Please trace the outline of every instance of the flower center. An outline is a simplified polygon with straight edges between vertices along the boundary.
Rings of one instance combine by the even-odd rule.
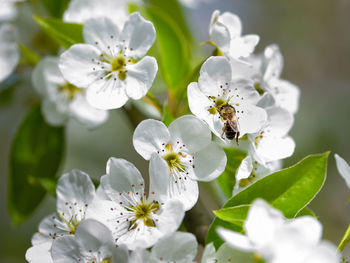
[[[155,213],[160,209],[160,205],[158,203],[154,202],[148,203],[144,202],[144,200],[141,200],[141,203],[137,203],[136,206],[132,207],[129,208],[134,211],[134,219],[131,223],[131,225],[133,225],[139,220],[143,220],[144,224],[149,227],[153,227],[156,225],[155,224],[151,216],[153,212],[154,213]]]
[[[214,105],[209,108],[208,110],[210,114],[214,115],[218,112],[219,112],[220,109],[223,105],[228,104],[226,101],[220,98],[216,98],[216,97],[211,96],[208,98],[214,102]]]
[[[76,231],[76,229],[80,222],[77,218],[77,215],[71,217],[69,221],[64,218],[59,212],[58,214],[60,218],[67,226],[69,230],[69,234],[74,235]]]
[[[184,169],[184,167],[181,163],[181,161],[180,159],[181,153],[177,153],[177,154],[173,152],[169,152],[171,153],[166,154],[163,158],[167,163],[170,169],[175,169],[181,171],[185,170]]]
[[[74,85],[71,84],[67,82],[66,83],[60,86],[59,87],[59,91],[67,95],[68,99],[71,100],[76,96],[76,94],[80,93],[84,90],[81,88],[79,88]]]
[[[112,263],[111,258],[107,258],[103,260],[102,259],[101,263],[111,263],[111,261]]]
[[[126,61],[124,56],[117,56],[119,57],[115,57],[111,62],[111,70],[115,72],[118,72],[118,76],[121,80],[125,80],[126,78],[126,76],[127,70],[125,69],[126,65]]]

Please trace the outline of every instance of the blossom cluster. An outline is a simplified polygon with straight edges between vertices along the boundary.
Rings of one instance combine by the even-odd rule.
[[[201,65],[198,81],[190,83],[187,87],[188,106],[193,115],[186,114],[174,119],[168,126],[161,120],[149,119],[141,121],[134,131],[132,140],[135,151],[149,163],[149,180],[145,180],[138,169],[126,159],[112,157],[107,161],[106,172],[95,186],[89,175],[77,169],[62,175],[56,184],[56,211],[40,221],[38,232],[32,238],[32,246],[27,250],[26,261],[35,263],[66,262],[106,263],[119,262],[127,263],[146,262],[193,262],[197,254],[198,244],[195,236],[188,232],[181,232],[185,214],[195,206],[199,199],[199,182],[209,182],[218,178],[225,170],[228,160],[224,148],[237,148],[246,153],[235,174],[236,185],[232,189],[233,196],[259,179],[281,168],[281,161],[294,153],[295,142],[289,135],[298,109],[300,92],[298,87],[282,78],[283,58],[277,45],[273,44],[266,47],[261,54],[253,53],[259,41],[258,35],[242,35],[242,25],[239,17],[231,13],[214,11],[210,22],[208,43],[215,47],[215,55],[210,57]],[[52,126],[64,126],[71,117],[90,129],[96,128],[108,120],[109,110],[121,108],[130,100],[140,100],[147,95],[157,75],[158,65],[156,58],[146,55],[156,40],[156,31],[152,22],[147,20],[138,12],[127,14],[127,1],[72,0],[63,16],[63,21],[83,24],[83,35],[84,43],[74,44],[57,56],[46,56],[36,65],[32,74],[32,84],[42,98],[41,110],[46,122]],[[274,263],[339,262],[339,255],[333,245],[321,240],[322,226],[318,220],[310,216],[289,219],[262,199],[257,199],[251,205],[243,227],[244,233],[238,233],[221,227],[215,230],[225,243],[216,251],[213,243],[205,245],[201,263],[230,262],[236,257],[253,257]],[[12,72],[19,59],[11,26],[0,24],[0,38],[7,45],[0,45],[0,59],[6,53],[9,72],[1,71],[0,82]],[[350,167],[336,155],[339,168],[349,181]],[[193,1],[183,1],[193,7]]]

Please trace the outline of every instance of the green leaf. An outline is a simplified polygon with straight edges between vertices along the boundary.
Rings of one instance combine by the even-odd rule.
[[[49,188],[49,180],[54,180],[58,169],[62,159],[64,148],[64,129],[61,127],[52,127],[46,124],[41,114],[40,107],[36,105],[26,117],[19,128],[12,144],[10,159],[10,171],[8,189],[8,210],[12,221],[16,224],[20,224],[30,216],[44,197],[46,192],[44,188]]]
[[[75,23],[67,23],[55,18],[43,18],[36,16],[34,16],[35,21],[40,25],[45,32],[61,45],[65,48],[68,49],[71,45],[79,43],[84,43],[83,34],[83,25]]]
[[[145,0],[146,4],[154,6],[160,9],[165,14],[171,18],[177,25],[181,30],[183,34],[186,38],[187,42],[192,42],[192,35],[190,31],[181,6],[178,1],[179,0]]]
[[[297,217],[307,216],[311,216],[317,218],[317,216],[315,214],[310,208],[306,207],[300,211],[296,216]]]
[[[57,18],[61,18],[63,14],[63,13],[67,8],[70,0],[42,0],[39,2],[41,2],[50,15]]]
[[[287,218],[293,218],[315,197],[322,187],[326,178],[327,160],[329,152],[323,154],[311,155],[307,157],[292,167],[279,171],[259,180],[247,188],[231,198],[222,208],[233,208],[240,206],[239,208],[230,210],[233,222],[235,218],[233,214],[237,213],[237,219],[241,220],[246,205],[251,204],[255,199],[260,198],[264,199],[274,207],[282,211]],[[206,243],[214,242],[215,247],[218,248],[223,242],[216,233],[216,229],[219,225],[225,227],[228,223],[218,218],[215,218],[208,232]],[[243,229],[236,224],[231,224],[236,230],[235,231],[241,232]]]
[[[15,73],[11,75],[2,82],[0,84],[0,106],[3,106],[8,103],[11,102],[12,99],[15,91],[15,89],[20,80],[19,76]]]
[[[159,63],[162,75],[168,86],[173,90],[179,85],[180,85],[188,73],[190,60],[190,48],[182,31],[170,16],[169,16],[159,8],[155,6],[149,6],[146,10],[155,27],[157,36],[156,42],[160,57]]]
[[[18,43],[18,47],[22,55],[21,59],[20,64],[25,65],[30,65],[34,66],[35,65],[39,62],[40,58],[40,56],[34,52],[34,51],[27,47],[23,44],[22,43]]]
[[[169,108],[167,104],[164,104],[163,108],[162,121],[166,126],[170,126],[168,125],[175,119],[169,111]]]
[[[221,188],[227,197],[229,198],[232,196],[232,192],[236,182],[235,177],[236,171],[239,166],[244,158],[247,156],[247,153],[241,150],[236,148],[231,148],[225,147],[223,148],[226,154],[227,158],[227,164],[225,168],[225,171],[216,179]]]
[[[242,228],[245,220],[247,216],[250,205],[241,205],[233,207],[225,208],[215,211],[213,211],[217,218],[221,220],[229,223],[234,224]]]

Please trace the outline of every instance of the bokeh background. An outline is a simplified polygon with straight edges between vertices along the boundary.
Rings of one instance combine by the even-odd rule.
[[[329,160],[328,176],[324,187],[310,206],[324,225],[324,237],[337,245],[350,221],[350,205],[347,200],[350,195],[350,191],[336,171],[333,154],[338,153],[350,162],[350,17],[350,0],[314,0],[300,1],[278,0],[213,0],[209,3],[201,4],[197,9],[184,9],[190,26],[199,44],[208,39],[208,26],[212,12],[217,9],[236,13],[242,20],[244,33],[256,33],[262,37],[257,51],[262,51],[267,44],[275,43],[279,45],[285,58],[283,77],[298,85],[302,92],[299,111],[291,134],[296,142],[295,154],[285,161],[285,166],[292,165],[308,154],[332,151]],[[17,71],[20,82],[9,96],[10,100],[0,101],[0,257],[0,262],[9,263],[25,262],[24,256],[26,250],[30,245],[30,240],[41,219],[50,212],[55,211],[55,200],[48,195],[33,216],[21,226],[15,228],[11,223],[7,212],[6,203],[10,144],[18,126],[25,114],[37,99],[30,82],[30,68],[20,67]],[[110,156],[121,157],[133,162],[143,173],[147,175],[147,164],[134,150],[132,144],[132,126],[122,111],[111,111],[111,119],[98,130],[88,131],[74,121],[70,122],[66,130],[67,145],[65,161],[60,170],[60,174],[75,168],[81,169],[96,178],[104,174],[106,161]],[[32,19],[32,12],[29,3],[22,3],[19,8],[19,16],[16,22],[20,31],[20,40],[29,46],[39,39],[33,40],[39,29]],[[201,47],[203,54],[208,56],[211,50]],[[45,42],[41,45],[51,46],[51,42]],[[350,252],[348,248],[344,254],[350,257]]]

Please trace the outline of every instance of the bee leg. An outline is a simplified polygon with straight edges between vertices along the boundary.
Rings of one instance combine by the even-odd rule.
[[[221,137],[222,139],[226,139],[224,137],[225,131],[225,127],[223,127],[222,130],[223,131]]]
[[[236,142],[238,146],[239,144],[239,138],[240,132],[237,132],[236,135]]]

